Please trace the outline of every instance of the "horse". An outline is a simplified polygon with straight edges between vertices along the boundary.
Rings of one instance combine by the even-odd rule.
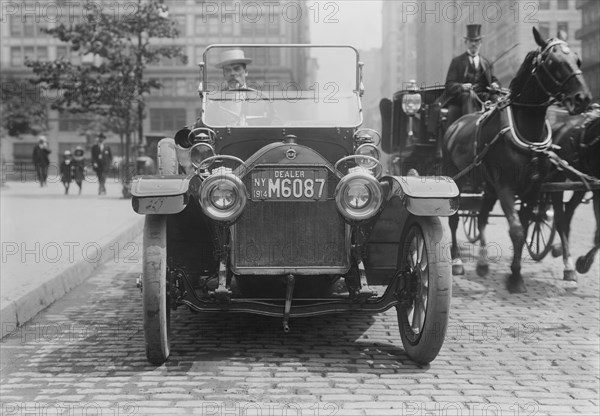
[[[552,173],[550,180],[554,182],[561,182],[570,179],[576,181],[600,180],[600,106],[594,106],[580,116],[577,116],[553,126],[553,142],[557,148],[556,153],[560,160],[569,163],[565,167]],[[564,280],[577,281],[577,275],[576,271],[583,274],[588,272],[593,263],[596,252],[600,249],[600,188],[592,189],[592,196],[596,226],[593,247],[585,255],[578,257],[574,269],[571,257],[569,241],[570,227],[574,212],[583,199],[586,191],[575,191],[569,201],[563,204],[563,192],[552,192],[551,197],[554,210],[554,221],[561,241],[560,245],[553,246],[552,252],[556,257],[562,252],[564,267]],[[568,168],[573,167],[576,171]]]
[[[572,115],[582,113],[591,100],[591,95],[580,70],[580,60],[569,48],[565,41],[555,38],[543,40],[534,26],[533,36],[539,48],[527,54],[510,86],[510,93],[485,112],[465,115],[448,127],[443,138],[444,162],[449,172],[460,172],[454,177],[462,193],[466,185],[467,173],[474,185],[483,188],[484,194],[478,217],[480,248],[476,271],[482,276],[488,273],[489,266],[486,254],[486,228],[490,211],[498,199],[509,224],[509,233],[514,249],[510,275],[505,283],[510,293],[525,293],[526,289],[521,272],[521,257],[526,234],[526,227],[529,222],[534,204],[538,199],[542,179],[548,173],[550,161],[542,154],[551,144],[551,131],[546,122],[547,107],[555,101],[560,101]],[[451,254],[454,274],[464,273],[457,246],[456,234],[459,218],[457,213],[449,219],[452,236]],[[517,212],[515,205],[515,196],[521,199],[521,209]]]

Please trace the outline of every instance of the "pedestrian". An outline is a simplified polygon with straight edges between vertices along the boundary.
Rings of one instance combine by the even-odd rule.
[[[73,153],[72,170],[73,174],[73,178],[79,189],[78,195],[80,195],[82,191],[82,184],[86,174],[84,158],[85,154],[84,150],[81,146],[77,146]]]
[[[38,140],[38,144],[34,147],[32,155],[32,160],[36,171],[37,177],[41,187],[47,186],[48,168],[50,163],[49,160],[49,155],[51,152],[48,148],[48,144],[46,136],[39,136]]]
[[[63,160],[60,165],[60,169],[61,181],[65,189],[65,195],[67,195],[69,190],[70,185],[72,181],[73,175],[73,166],[71,157],[71,153],[69,150],[65,150],[63,157]]]
[[[463,115],[476,111],[479,106],[477,98],[483,102],[496,99],[497,95],[493,90],[499,89],[498,79],[493,75],[493,65],[479,52],[482,43],[481,24],[467,25],[467,35],[463,38],[467,51],[453,59],[448,70],[445,87],[449,102],[447,121],[448,126]]]
[[[92,166],[97,176],[99,184],[99,189],[98,194],[101,195],[106,194],[105,181],[106,183],[106,175],[111,166],[112,160],[112,153],[110,147],[104,144],[105,136],[102,132],[97,135],[97,143],[93,145],[91,150],[92,156]]]

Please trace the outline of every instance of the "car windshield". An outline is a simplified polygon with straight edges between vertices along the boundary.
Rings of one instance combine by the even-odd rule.
[[[358,58],[356,50],[348,46],[255,45],[207,47],[204,55],[205,69],[202,87],[203,93],[203,122],[210,127],[251,126],[261,127],[284,126],[354,127],[361,123],[361,117],[357,70]]]

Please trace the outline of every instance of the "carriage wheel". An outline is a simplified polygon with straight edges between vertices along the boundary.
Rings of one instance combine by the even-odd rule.
[[[469,211],[469,213],[463,216],[462,215],[462,219],[463,229],[467,238],[470,243],[475,243],[479,238],[479,231],[478,226],[477,211]]]
[[[528,226],[526,242],[528,251],[532,259],[536,261],[540,261],[550,252],[556,231],[554,220],[554,211],[552,207],[551,199],[549,194],[543,192],[538,203],[532,210],[532,219]]]
[[[160,365],[168,358],[170,351],[169,343],[170,321],[170,316],[167,281],[166,223],[166,215],[146,215],[143,239],[143,272],[142,281],[143,303],[143,319],[146,353],[147,358],[151,363]]]
[[[438,355],[444,340],[448,323],[452,284],[451,268],[449,257],[440,252],[440,247],[447,247],[447,234],[438,217],[410,217],[405,226],[400,248],[398,266],[399,270],[408,272],[404,287],[400,294],[400,303],[396,306],[399,329],[403,345],[408,356],[417,363],[426,364],[432,361]]]

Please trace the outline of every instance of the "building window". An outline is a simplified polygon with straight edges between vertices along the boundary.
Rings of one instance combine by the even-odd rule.
[[[187,35],[186,30],[186,22],[187,20],[186,15],[174,15],[173,17],[174,19],[177,23],[177,27],[180,36],[184,37]]]
[[[172,132],[176,131],[186,124],[186,108],[152,108],[150,111],[150,122],[152,131],[165,131]]]
[[[67,46],[57,46],[56,49],[56,59],[68,59],[69,55],[68,48]]]
[[[569,31],[568,22],[564,21],[562,22],[557,22],[557,34],[562,31],[564,31],[564,34],[568,37],[564,40],[568,40],[569,38]]]
[[[26,37],[34,37],[35,35],[35,16],[31,15],[26,15],[22,17],[24,17],[23,28],[23,36]]]
[[[546,40],[546,39],[550,38],[550,26],[549,22],[540,22],[539,25],[539,31],[542,38],[542,39]]]
[[[23,66],[24,62],[23,57],[23,53],[21,47],[11,47],[11,66]]]
[[[85,115],[79,114],[64,113],[60,113],[58,127],[59,131],[66,132],[77,132],[80,128],[82,126],[86,125],[90,120]]]
[[[550,0],[539,0],[539,10],[548,10],[550,7]]]
[[[10,18],[9,28],[11,37],[12,36],[21,36],[22,34],[22,25],[21,16],[17,15],[12,15]]]
[[[212,15],[206,20],[208,20],[207,24],[208,28],[208,33],[211,35],[215,35],[219,33],[219,29],[220,23],[219,18],[216,16],[212,16]]]
[[[569,9],[569,0],[558,0],[557,5],[557,9],[561,10],[565,10]]]
[[[187,82],[185,78],[177,78],[175,81],[175,90],[176,96],[183,96],[188,95],[187,84]]]
[[[204,26],[204,20],[202,15],[196,15],[195,18],[194,34],[197,35],[202,35],[205,33]]]
[[[37,56],[37,60],[42,61],[47,61],[48,59],[48,48],[46,47],[39,47],[38,45],[36,54]]]

